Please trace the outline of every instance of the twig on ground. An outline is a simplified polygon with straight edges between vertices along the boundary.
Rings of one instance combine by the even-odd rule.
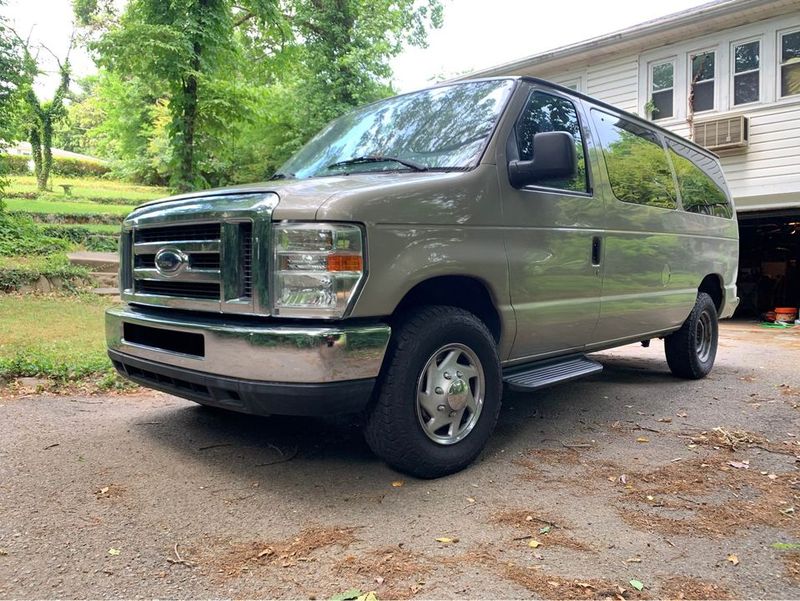
[[[210,450],[211,449],[225,447],[232,446],[232,443],[219,443],[221,444],[217,444],[200,447],[199,446],[198,451]]]
[[[194,567],[194,563],[186,559],[182,558],[178,550],[178,543],[175,543],[174,548],[174,552],[176,559],[171,558],[167,558],[167,562],[174,564],[184,565],[190,568]]]
[[[261,467],[274,465],[290,461],[296,457],[298,453],[298,447],[294,447],[289,454],[282,453],[284,452],[279,449],[276,450],[281,454],[281,458],[268,462],[257,464],[256,463],[256,467]]]

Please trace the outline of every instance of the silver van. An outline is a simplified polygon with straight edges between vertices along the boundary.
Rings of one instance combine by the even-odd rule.
[[[178,196],[146,204],[126,217],[121,244],[121,307],[107,311],[108,353],[119,372],[136,382],[207,405],[253,414],[315,415],[363,411],[365,437],[372,449],[396,469],[421,477],[438,477],[464,468],[478,456],[496,424],[504,386],[526,392],[602,370],[586,353],[664,337],[668,366],[677,377],[702,378],[712,369],[717,348],[718,319],[731,316],[736,306],[738,231],[733,205],[717,156],[649,122],[573,91],[533,78],[494,78],[447,84],[366,105],[330,123],[267,182]]]

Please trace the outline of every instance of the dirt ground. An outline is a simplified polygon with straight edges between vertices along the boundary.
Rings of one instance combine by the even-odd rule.
[[[799,598],[800,589],[800,328],[780,332],[741,322],[724,324],[716,368],[707,379],[692,383],[670,377],[659,341],[647,349],[635,345],[594,356],[606,366],[601,374],[530,395],[506,395],[498,427],[482,459],[463,473],[435,481],[415,480],[393,472],[369,453],[354,419],[259,418],[212,411],[164,394],[110,397],[28,396],[0,399],[0,597],[28,598],[171,597],[268,597],[326,599],[345,590],[375,591],[378,598]]]

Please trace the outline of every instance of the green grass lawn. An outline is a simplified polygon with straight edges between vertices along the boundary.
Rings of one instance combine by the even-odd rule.
[[[110,235],[119,235],[121,230],[120,225],[110,224],[99,224],[87,223],[85,224],[60,224],[59,227],[68,228],[78,228],[87,230],[95,234]],[[42,227],[47,227],[43,224],[38,224]]]
[[[47,377],[61,382],[110,373],[111,364],[105,353],[104,321],[104,311],[113,302],[93,295],[68,296],[64,295],[52,296],[0,294],[0,379],[8,380],[19,377],[32,376]]]
[[[123,217],[132,211],[134,207],[130,205],[120,205],[73,201],[54,201],[37,199],[9,198],[4,201],[9,212],[18,211],[32,213],[37,213],[61,215],[84,215],[97,214],[116,215]]]
[[[9,185],[6,190],[7,194],[12,198],[16,195],[37,193],[39,199],[44,198],[51,200],[68,200],[60,185],[65,184],[72,186],[72,197],[76,199],[114,201],[118,204],[135,205],[171,194],[167,188],[136,185],[118,181],[95,178],[71,178],[56,176],[51,176],[50,185],[52,192],[38,193],[34,176],[14,176],[9,178]]]

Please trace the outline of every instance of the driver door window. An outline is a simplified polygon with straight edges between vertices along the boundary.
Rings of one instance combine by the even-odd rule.
[[[515,126],[516,148],[519,160],[528,161],[533,159],[535,151],[534,144],[534,134],[548,132],[566,132],[573,136],[576,145],[577,171],[575,177],[560,179],[543,180],[536,185],[545,187],[577,192],[588,192],[588,187],[584,143],[577,111],[573,103],[569,100],[540,91],[533,91],[530,96],[524,109]]]

